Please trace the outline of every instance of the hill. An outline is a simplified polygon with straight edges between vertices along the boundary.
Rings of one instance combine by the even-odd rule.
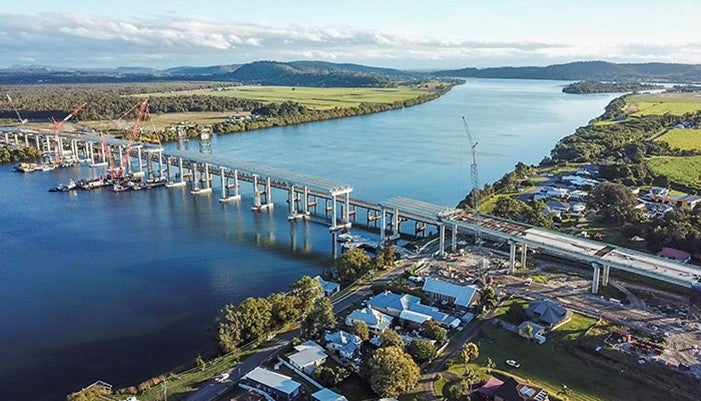
[[[679,64],[665,63],[619,64],[602,61],[584,61],[563,64],[559,64],[542,67],[533,66],[521,67],[501,67],[480,69],[476,68],[469,68],[437,71],[433,75],[440,76],[490,78],[536,79],[619,81],[632,81],[651,80],[663,82],[696,82],[701,81],[701,65],[693,64]]]

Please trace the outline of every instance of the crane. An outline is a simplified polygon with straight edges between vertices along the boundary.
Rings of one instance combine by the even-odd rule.
[[[471,150],[472,162],[470,167],[471,183],[472,188],[471,192],[473,205],[475,221],[475,230],[474,234],[480,260],[479,263],[479,273],[482,274],[486,267],[486,261],[482,246],[482,233],[480,213],[479,179],[477,159],[476,154],[476,150],[478,143],[474,139],[470,131],[466,118],[462,116],[464,128],[468,138]]]
[[[99,138],[105,159],[104,161],[108,163],[107,174],[107,178],[113,179],[116,178],[121,178],[122,172],[117,170],[115,160],[110,148],[107,144],[103,133],[101,131],[99,134]]]
[[[24,124],[28,122],[28,120],[22,118],[12,99],[9,94],[6,94],[6,96],[8,100],[12,106],[21,124]]]
[[[149,114],[148,109],[148,97],[139,102],[130,109],[120,117],[120,119],[129,114],[136,109],[136,116],[135,121],[130,132],[127,137],[127,143],[125,153],[127,160],[127,170],[131,173],[130,153],[142,122]]]
[[[59,136],[62,125],[67,121],[73,117],[85,107],[89,103],[84,102],[74,110],[61,120],[57,121],[52,117],[53,128],[54,132],[54,136],[56,144],[55,161],[58,165],[60,162],[61,153],[62,149],[59,149]]]

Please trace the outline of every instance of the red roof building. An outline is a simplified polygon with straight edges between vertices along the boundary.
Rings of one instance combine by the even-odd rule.
[[[690,253],[677,249],[669,247],[663,247],[661,251],[657,255],[663,257],[670,259],[683,263],[687,263],[691,260],[692,256]]]

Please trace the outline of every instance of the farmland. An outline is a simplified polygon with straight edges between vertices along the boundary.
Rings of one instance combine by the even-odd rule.
[[[687,113],[693,113],[701,111],[701,93],[661,93],[657,94],[643,94],[630,96],[626,98],[626,112],[633,116],[658,115],[668,114],[675,115],[683,115]]]
[[[298,102],[311,109],[324,110],[336,108],[344,108],[355,107],[362,103],[391,103],[413,99],[432,92],[434,85],[429,83],[420,87],[410,86],[403,86],[392,88],[329,88],[307,87],[273,86],[239,86],[222,88],[222,90],[202,89],[148,94],[152,96],[203,95],[209,95],[219,97],[231,97],[263,101],[267,103],[278,103],[286,101]]]
[[[672,129],[656,140],[665,142],[669,144],[670,148],[684,150],[701,150],[701,129]]]
[[[694,156],[692,157],[656,157],[649,160],[647,164],[653,174],[657,176],[662,175],[667,176],[669,181],[677,183],[693,189],[701,189],[701,156]]]

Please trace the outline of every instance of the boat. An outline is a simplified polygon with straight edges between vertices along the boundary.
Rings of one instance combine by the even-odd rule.
[[[149,178],[145,183],[146,188],[152,188],[160,186],[165,186],[167,182],[165,178],[157,177],[153,178]]]
[[[71,180],[66,184],[61,183],[54,187],[50,188],[48,192],[66,192],[77,189],[77,184],[72,180]]]
[[[41,167],[35,163],[28,163],[24,162],[26,163],[20,163],[16,168],[17,171],[26,173],[41,170]]]
[[[42,171],[50,171],[55,170],[58,166],[55,164],[44,164],[39,167],[39,169]]]
[[[123,192],[128,190],[130,188],[122,185],[118,183],[116,184],[114,184],[113,189],[114,192]]]
[[[82,189],[86,190],[90,190],[106,186],[111,184],[107,180],[100,178],[95,179],[82,179],[77,182],[77,186],[78,186]]]
[[[355,237],[351,234],[346,232],[346,233],[339,234],[337,237],[337,241],[340,242],[351,242],[353,241]]]

